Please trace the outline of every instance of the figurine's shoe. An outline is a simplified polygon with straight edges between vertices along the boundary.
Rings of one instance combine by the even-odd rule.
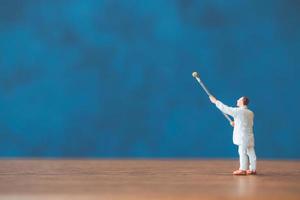
[[[256,175],[258,173],[256,171],[248,170],[246,172],[247,175]]]
[[[233,172],[233,175],[247,175],[247,172],[244,170],[237,170]]]

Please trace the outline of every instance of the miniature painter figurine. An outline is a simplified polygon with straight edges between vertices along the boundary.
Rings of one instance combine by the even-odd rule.
[[[209,96],[211,102],[215,104],[217,108],[221,110],[222,112],[231,116],[235,119],[231,124],[234,128],[233,135],[233,143],[238,145],[238,149],[240,164],[240,168],[232,173],[235,175],[256,175],[256,156],[254,148],[254,142],[253,125],[254,115],[252,111],[248,109],[249,99],[246,97],[242,97],[237,100],[237,107],[230,107],[217,100],[214,96]],[[248,159],[250,164],[248,166]]]

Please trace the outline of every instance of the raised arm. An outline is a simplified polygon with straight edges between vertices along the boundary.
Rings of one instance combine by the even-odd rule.
[[[224,104],[220,101],[217,100],[216,103],[216,107],[222,111],[222,112],[231,116],[234,117],[236,112],[236,108],[232,107],[230,107]]]
[[[236,114],[237,109],[233,107],[230,107],[224,104],[220,101],[218,101],[215,97],[211,96],[210,95],[210,99],[212,103],[216,104],[216,107],[224,113],[232,116],[233,118]]]

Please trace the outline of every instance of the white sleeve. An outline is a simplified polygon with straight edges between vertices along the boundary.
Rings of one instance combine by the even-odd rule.
[[[224,113],[233,116],[231,117],[235,117],[237,110],[236,108],[232,107],[230,107],[226,105],[219,101],[216,101],[216,107]]]

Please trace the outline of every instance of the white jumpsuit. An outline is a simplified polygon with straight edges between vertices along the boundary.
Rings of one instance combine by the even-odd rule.
[[[240,159],[240,170],[247,170],[248,168],[248,156],[249,158],[250,164],[249,169],[253,171],[256,171],[256,156],[254,148],[254,142],[253,125],[254,115],[252,111],[247,108],[247,106],[237,107],[230,107],[226,105],[219,101],[217,101],[216,104],[217,108],[221,110],[224,113],[230,115],[234,118],[234,122],[235,124],[233,134],[233,143],[239,146],[238,150]]]

